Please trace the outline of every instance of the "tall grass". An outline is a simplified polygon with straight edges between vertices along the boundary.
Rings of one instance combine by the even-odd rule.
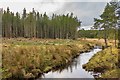
[[[88,71],[98,72],[102,73],[101,77],[104,78],[116,78],[120,77],[120,76],[117,76],[118,75],[117,71],[116,73],[115,71],[119,70],[118,63],[119,65],[118,58],[118,54],[119,56],[118,49],[114,47],[110,47],[108,48],[107,48],[104,50],[100,52],[99,52],[92,57],[87,64],[84,64],[83,67],[84,68]],[[118,74],[120,75],[120,73]]]
[[[2,48],[3,46],[2,53],[2,62],[3,62],[2,66],[3,78],[7,78],[14,77],[19,78],[17,77],[24,78],[29,78],[38,76],[38,75],[51,70],[54,68],[58,67],[71,61],[75,56],[80,54],[80,52],[82,52],[90,50],[93,45],[94,47],[94,44],[84,41],[62,40],[42,40],[34,39],[36,40],[18,39],[5,39],[4,38]]]

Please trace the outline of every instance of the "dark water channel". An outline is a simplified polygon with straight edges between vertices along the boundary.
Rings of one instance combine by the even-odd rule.
[[[86,52],[81,54],[76,58],[73,60],[74,61],[70,63],[65,66],[63,66],[59,69],[52,71],[49,72],[44,74],[42,77],[43,78],[94,78],[93,74],[94,75],[96,75],[91,72],[88,72],[83,69],[82,66],[83,64],[87,63],[92,56],[103,49],[99,48],[101,47],[95,47],[94,49],[89,52]]]

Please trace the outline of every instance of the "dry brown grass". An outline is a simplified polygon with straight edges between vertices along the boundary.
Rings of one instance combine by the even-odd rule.
[[[72,60],[73,57],[80,54],[79,52],[82,52],[90,50],[91,46],[92,46],[96,45],[92,42],[84,40],[75,40],[77,41],[71,40],[58,40],[60,39],[55,40],[51,39],[47,40],[39,39],[24,39],[20,38],[16,39],[5,39],[4,37],[2,47],[2,60],[3,64],[2,65],[3,74],[3,78],[16,77],[27,77],[25,78],[35,77],[39,74],[37,73],[43,73],[48,71],[52,69],[57,66],[59,66],[63,64],[67,63]]]

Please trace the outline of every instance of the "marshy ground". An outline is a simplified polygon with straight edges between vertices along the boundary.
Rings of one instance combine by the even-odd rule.
[[[21,77],[26,78],[35,77],[39,75],[37,74],[43,74],[41,73],[47,72],[53,69],[54,68],[61,66],[69,62],[76,56],[83,52],[88,51],[94,46],[99,43],[98,42],[94,43],[94,41],[82,40],[83,39],[75,40],[65,40],[55,39],[57,40],[49,39],[27,39],[23,38],[11,39],[4,38],[3,40],[2,38],[2,68],[3,78],[16,77]],[[100,43],[99,44],[100,46]]]
[[[87,64],[84,64],[83,67],[84,68],[88,71],[98,72],[101,73],[101,78],[119,78],[120,77],[120,73],[119,62],[120,64],[119,59],[119,52],[117,48],[113,47],[109,47],[105,49],[104,50],[99,52],[92,57]]]
[[[12,39],[4,38],[3,37],[1,47],[2,45],[2,68],[1,70],[2,74],[2,78],[11,78],[9,77],[16,78],[34,78],[40,74],[47,72],[54,69],[55,68],[59,68],[59,67],[64,65],[69,62],[73,60],[72,59],[78,55],[83,52],[89,51],[94,47],[92,46],[100,45],[98,46],[103,46],[103,40],[93,39],[80,39],[76,40],[62,39],[31,39],[19,38],[15,39],[11,38]],[[108,69],[111,71],[105,70],[105,75],[102,75],[103,77],[106,76],[104,77],[110,76],[106,74],[106,72],[111,74],[111,73],[116,71],[114,70],[119,70],[115,67],[117,67],[116,62],[117,64],[117,59],[116,57],[118,56],[116,48],[112,48],[112,54],[109,50],[109,48],[93,56],[89,63],[88,63],[83,66],[86,66],[86,70],[92,70],[97,69],[97,68],[102,66],[102,68]],[[109,45],[111,45],[115,42],[113,41],[109,41]]]

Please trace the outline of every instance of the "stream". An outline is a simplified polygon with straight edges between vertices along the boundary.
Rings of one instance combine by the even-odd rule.
[[[89,52],[86,52],[81,54],[70,63],[65,66],[63,66],[60,68],[56,70],[53,70],[49,72],[44,74],[42,77],[43,78],[94,78],[94,75],[96,75],[91,72],[85,71],[82,67],[83,64],[87,63],[92,56],[103,49],[99,48],[101,47],[95,47],[94,49]]]

